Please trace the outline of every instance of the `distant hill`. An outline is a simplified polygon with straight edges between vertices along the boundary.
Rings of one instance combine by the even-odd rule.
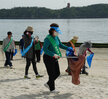
[[[97,5],[93,5],[82,7],[77,7],[65,8],[57,10],[54,10],[46,8],[30,7],[20,7],[9,9],[1,9],[0,12],[0,19],[65,19],[80,18],[108,18],[108,4],[95,4]]]

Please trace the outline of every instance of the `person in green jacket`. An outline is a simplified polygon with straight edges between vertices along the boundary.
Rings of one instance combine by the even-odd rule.
[[[72,47],[68,47],[62,44],[58,36],[58,35],[63,33],[61,31],[58,24],[54,23],[50,25],[49,36],[48,34],[44,40],[44,44],[43,47],[44,53],[43,57],[44,63],[46,67],[46,68],[49,78],[48,82],[43,85],[48,88],[51,92],[58,93],[60,92],[56,90],[55,89],[55,81],[58,77],[60,74],[58,59],[61,57],[62,57],[59,47],[65,50],[73,51]]]
[[[40,54],[42,47],[42,43],[40,41],[38,35],[37,37],[36,35],[34,44],[35,48],[35,53],[37,60],[37,62],[40,62]]]

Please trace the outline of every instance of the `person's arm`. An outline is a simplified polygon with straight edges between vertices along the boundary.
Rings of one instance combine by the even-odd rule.
[[[65,46],[65,45],[61,43],[60,39],[58,37],[59,43],[59,47],[65,50],[69,49],[68,48],[68,46]]]
[[[43,49],[45,53],[46,54],[53,57],[54,55],[55,54],[48,49],[48,48],[50,45],[50,43],[48,39],[46,38],[44,41]]]
[[[11,48],[14,53],[15,47],[15,43],[13,39],[12,44],[12,48]]]
[[[40,40],[40,46],[42,49],[42,42]]]
[[[92,55],[93,52],[88,48],[87,49]]]

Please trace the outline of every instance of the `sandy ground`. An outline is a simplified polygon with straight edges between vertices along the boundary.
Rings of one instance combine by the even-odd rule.
[[[71,83],[72,77],[67,75],[68,74],[64,71],[67,67],[67,60],[64,58],[59,60],[61,75],[56,81],[56,89],[60,91],[60,92],[61,93],[57,94],[50,93],[48,89],[44,87],[44,83],[46,83],[48,78],[47,74],[46,69],[43,63],[43,60],[38,64],[37,65],[38,70],[40,74],[44,75],[44,77],[42,78],[36,79],[31,65],[29,72],[29,76],[32,78],[28,80],[24,78],[25,60],[21,58],[20,52],[15,56],[13,61],[12,61],[14,68],[15,69],[3,68],[5,58],[4,58],[2,53],[0,51],[0,99],[108,99],[108,49],[104,48],[95,48],[91,50],[95,53],[95,55],[92,64],[92,65],[91,69],[87,69],[88,73],[89,71],[89,76],[84,75],[80,75],[81,84],[79,85],[74,85]],[[62,50],[63,56],[65,55],[65,51]]]

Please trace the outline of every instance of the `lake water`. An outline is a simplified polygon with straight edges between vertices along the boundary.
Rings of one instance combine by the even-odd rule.
[[[23,33],[27,26],[33,26],[34,30],[34,36],[38,35],[41,41],[43,41],[46,35],[48,34],[49,26],[52,23],[58,23],[63,33],[64,34],[60,35],[59,36],[61,40],[61,41],[66,42],[70,40],[74,36],[78,36],[79,38],[78,42],[82,42],[90,40],[94,43],[108,43],[108,20],[107,18],[105,19],[30,19],[26,20],[18,19],[16,20],[12,19],[0,19],[0,40],[3,40],[7,35],[7,31],[12,31],[14,40],[17,41],[19,41]]]

